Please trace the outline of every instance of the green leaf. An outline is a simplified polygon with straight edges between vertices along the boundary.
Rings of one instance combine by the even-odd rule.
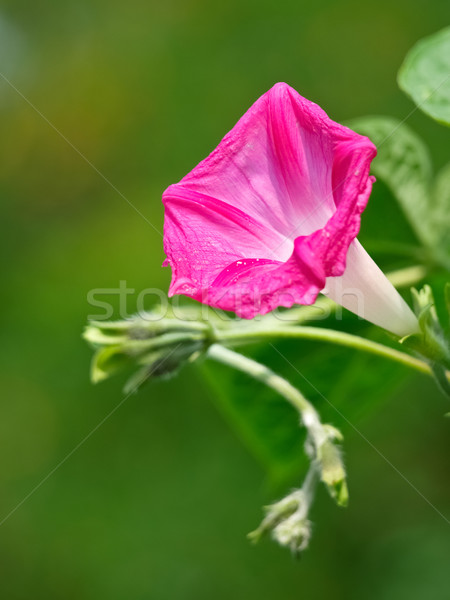
[[[449,322],[449,326],[450,324],[450,282],[446,282],[444,289],[445,305]]]
[[[431,363],[431,366],[435,380],[438,386],[445,396],[450,397],[450,384],[448,380],[446,375],[446,371],[442,364],[435,363]]]
[[[432,165],[428,149],[421,139],[407,126],[395,118],[380,116],[370,116],[350,121],[347,125],[357,132],[370,138],[377,147],[378,153],[372,164],[372,171],[376,176],[383,180],[399,203],[406,217],[419,240],[427,245],[431,245],[434,240],[434,233],[431,228],[430,203],[432,176]]]
[[[431,227],[434,231],[435,239],[435,247],[443,263],[450,269],[450,162],[439,172],[435,179],[432,194],[432,209],[431,216],[432,222]]]
[[[369,137],[377,147],[378,153],[372,164],[372,172],[386,184],[398,202],[411,227],[422,244],[429,249],[437,262],[450,269],[450,165],[444,168],[433,183],[431,158],[427,146],[408,126],[395,118],[380,116],[370,116],[350,121],[347,125],[361,134]]]
[[[398,73],[398,83],[400,88],[411,97],[417,106],[426,114],[442,124],[450,125],[450,26],[436,33],[419,41],[408,53]]]
[[[303,448],[305,437],[304,431],[301,430],[297,411],[273,391],[242,373],[212,362],[207,362],[201,366],[205,379],[212,389],[212,395],[220,411],[247,447],[266,469],[273,481],[286,481],[294,474],[300,476],[302,467],[308,463]]]

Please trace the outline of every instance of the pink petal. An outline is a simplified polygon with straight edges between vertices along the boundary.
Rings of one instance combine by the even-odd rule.
[[[165,220],[165,243],[170,238],[170,243],[166,245],[167,260],[174,270],[169,295],[182,293],[200,299],[205,296],[209,288],[217,278],[228,266],[245,257],[254,258],[262,257],[266,251],[266,243],[276,246],[283,242],[281,234],[265,226],[238,209],[222,201],[198,192],[189,190],[180,190],[180,186],[170,186],[163,196],[166,205]],[[279,261],[270,261],[275,266]]]
[[[164,244],[168,262],[174,271],[169,294],[182,293],[213,306],[234,311],[240,316],[250,318],[279,306],[290,306],[294,303],[310,304],[325,285],[326,278],[340,275],[344,272],[347,249],[359,231],[360,217],[369,197],[373,180],[369,175],[370,163],[376,153],[375,147],[368,139],[330,120],[321,108],[302,97],[286,84],[279,83],[257,100],[211,154],[178,183],[169,187],[162,197],[166,208]]]

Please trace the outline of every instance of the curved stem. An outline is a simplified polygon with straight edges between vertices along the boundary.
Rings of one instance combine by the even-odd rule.
[[[266,366],[254,360],[234,351],[219,344],[214,344],[209,347],[206,353],[208,357],[247,374],[271,388],[277,392],[287,400],[303,417],[306,412],[318,420],[318,415],[315,409],[298,390],[282,377],[276,374]]]
[[[407,354],[370,340],[347,333],[323,328],[302,326],[303,327],[289,326],[284,326],[277,328],[273,327],[267,328],[248,328],[244,331],[235,329],[218,332],[218,341],[226,343],[251,343],[261,340],[277,338],[290,338],[305,339],[329,342],[386,358],[407,366],[419,372],[432,376],[432,370],[426,363]],[[450,374],[446,374],[449,379]]]
[[[264,365],[252,359],[223,346],[219,344],[213,344],[209,348],[206,354],[210,358],[243,372],[271,388],[288,401],[300,414],[302,422],[308,431],[317,448],[326,440],[326,433],[323,428],[319,415],[313,405],[302,395],[300,391],[283,378]]]

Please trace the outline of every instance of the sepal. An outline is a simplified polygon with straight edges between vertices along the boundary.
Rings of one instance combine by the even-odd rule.
[[[430,286],[426,285],[420,290],[412,289],[412,293],[414,309],[417,316],[421,332],[402,338],[400,342],[418,355],[429,364],[438,385],[445,395],[450,396],[450,387],[448,369],[450,369],[450,345],[448,333],[442,327],[436,311],[433,293]],[[450,315],[450,287],[448,283],[445,288],[445,298],[447,309]]]
[[[170,377],[187,362],[192,361],[201,356],[210,343],[209,328],[207,323],[196,320],[181,319],[170,316],[158,319],[158,313],[145,313],[128,320],[112,322],[91,322],[86,328],[83,336],[96,350],[91,363],[91,379],[94,384],[104,380],[120,371],[138,366],[138,370],[127,382],[124,389],[126,394],[135,391],[148,379],[162,377]]]

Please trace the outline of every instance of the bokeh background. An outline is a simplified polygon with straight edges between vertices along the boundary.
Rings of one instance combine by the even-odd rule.
[[[165,0],[107,0],[3,0],[0,10],[0,180],[2,264],[0,450],[0,592],[3,599],[230,599],[421,599],[449,599],[450,526],[429,503],[450,518],[450,420],[442,418],[449,407],[429,379],[343,349],[337,351],[310,343],[277,345],[314,386],[306,386],[296,372],[273,351],[252,349],[319,402],[315,387],[340,409],[326,416],[344,431],[351,499],[348,509],[338,509],[321,489],[312,515],[315,525],[311,547],[298,563],[268,540],[253,548],[244,537],[261,520],[261,508],[301,480],[301,464],[296,478],[268,464],[227,404],[227,395],[264,406],[273,399],[256,385],[209,365],[187,367],[175,380],[153,383],[121,404],[123,377],[93,387],[89,381],[90,350],[80,336],[90,310],[86,297],[90,289],[117,287],[121,279],[137,291],[152,286],[166,291],[171,273],[160,267],[163,259],[161,192],[209,153],[247,107],[275,82],[285,80],[339,121],[369,114],[389,114],[404,119],[414,106],[396,87],[396,71],[414,41],[449,24],[450,7],[445,0],[381,0],[374,4],[352,0],[308,2]],[[385,241],[416,243],[388,190],[378,183],[359,236],[382,266],[389,270],[412,263],[409,257],[386,253]],[[430,145],[437,169],[449,160],[449,132],[416,111],[407,121]],[[347,317],[349,328],[384,339],[365,325]],[[443,275],[430,280],[440,295]],[[267,430],[279,431],[274,418]]]

